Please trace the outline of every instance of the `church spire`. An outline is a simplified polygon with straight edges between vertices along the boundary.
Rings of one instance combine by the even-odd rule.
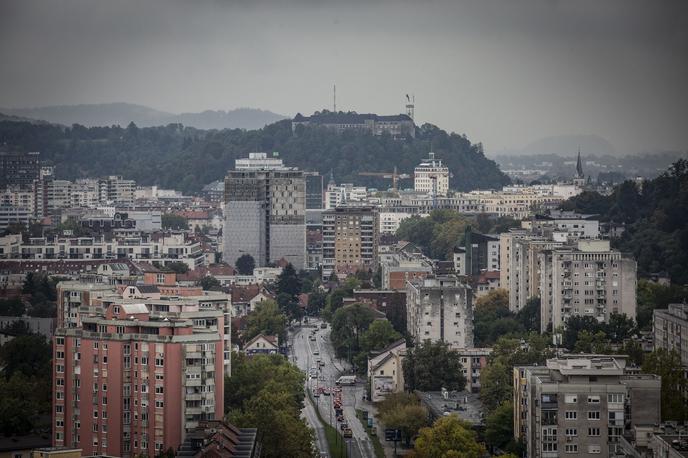
[[[577,164],[576,166],[577,178],[584,178],[584,177],[581,158],[580,147],[578,150]]]

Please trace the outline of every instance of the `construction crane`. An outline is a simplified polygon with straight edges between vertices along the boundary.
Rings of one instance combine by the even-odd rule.
[[[392,180],[392,191],[398,191],[397,183],[399,180],[412,178],[412,175],[408,174],[399,174],[395,165],[393,172],[359,172],[359,175],[364,176],[373,176]]]

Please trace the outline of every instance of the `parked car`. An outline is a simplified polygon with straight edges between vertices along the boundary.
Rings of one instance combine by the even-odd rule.
[[[343,421],[340,425],[340,430],[344,431],[344,430],[349,428],[348,423],[344,422]]]
[[[343,434],[344,438],[352,438],[352,430],[350,428],[346,428]]]

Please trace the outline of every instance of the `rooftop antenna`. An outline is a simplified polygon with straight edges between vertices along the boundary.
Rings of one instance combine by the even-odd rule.
[[[336,105],[336,84],[334,84],[333,87],[333,112],[335,113],[337,112]]]
[[[406,94],[407,103],[406,106],[406,113],[412,120],[414,119],[415,103],[415,95],[411,96],[408,95],[410,94]]]

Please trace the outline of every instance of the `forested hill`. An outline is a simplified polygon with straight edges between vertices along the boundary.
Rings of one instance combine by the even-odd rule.
[[[358,176],[358,172],[392,171],[396,165],[399,173],[412,173],[415,166],[427,155],[431,144],[436,156],[448,165],[452,174],[451,186],[459,190],[499,187],[510,182],[508,177],[501,172],[495,162],[484,157],[481,144],[473,144],[464,136],[447,132],[428,124],[419,128],[416,139],[394,140],[387,136],[377,137],[367,134],[348,132],[339,134],[317,127],[299,128],[298,133],[293,135],[290,120],[283,120],[258,130],[231,129],[203,131],[174,124],[159,127],[139,128],[132,124],[125,128],[117,126],[88,128],[78,125],[67,128],[50,125],[37,125],[21,122],[0,122],[0,148],[41,152],[43,158],[54,163],[57,177],[69,179],[117,174],[135,180],[141,185],[157,185],[190,193],[197,192],[206,184],[223,178],[228,170],[233,169],[234,160],[254,151],[279,152],[286,165],[327,174],[333,170],[337,182],[351,182],[386,189],[391,185],[390,180]],[[412,180],[401,180],[400,187],[412,187]]]
[[[622,237],[613,243],[623,251],[633,253],[638,263],[638,270],[641,275],[665,271],[669,273],[673,283],[688,284],[688,160],[680,159],[669,170],[657,178],[643,182],[642,186],[638,186],[633,182],[627,181],[616,187],[612,195],[602,196],[593,192],[585,192],[565,202],[562,207],[567,210],[599,214],[602,220],[626,225],[626,229]]]

